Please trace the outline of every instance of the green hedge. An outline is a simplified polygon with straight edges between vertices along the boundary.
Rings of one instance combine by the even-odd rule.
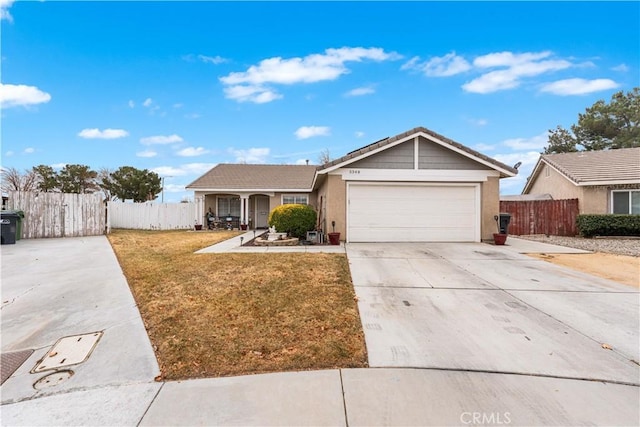
[[[640,236],[640,215],[630,215],[609,214],[605,215],[578,215],[577,220],[577,227],[581,235],[585,237],[602,236]]]
[[[294,204],[285,204],[277,207],[272,210],[269,215],[268,222],[269,226],[275,227],[277,232],[285,232],[293,237],[297,237],[302,239],[306,238],[306,232],[314,229],[316,224],[317,214],[315,210],[310,205]]]

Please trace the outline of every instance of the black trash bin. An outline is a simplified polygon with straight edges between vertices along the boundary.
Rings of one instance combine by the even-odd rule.
[[[499,230],[500,234],[508,234],[508,230],[511,217],[511,214],[507,213],[500,213],[499,216]]]
[[[15,244],[18,226],[18,221],[22,219],[16,212],[10,211],[2,211],[0,220],[1,228],[1,244]]]

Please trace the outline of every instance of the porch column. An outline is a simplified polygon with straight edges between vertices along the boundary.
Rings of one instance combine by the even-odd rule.
[[[248,196],[242,195],[240,199],[241,200],[240,209],[241,207],[240,222],[242,224],[248,224],[247,217],[248,200]]]

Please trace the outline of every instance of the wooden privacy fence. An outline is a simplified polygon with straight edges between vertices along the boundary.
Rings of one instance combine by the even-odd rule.
[[[509,234],[516,235],[520,235],[543,234],[561,236],[575,236],[578,232],[576,225],[576,219],[579,212],[578,203],[578,199],[568,199],[564,200],[543,200],[521,201],[500,201],[500,212],[512,214],[509,227]]]
[[[100,235],[105,233],[105,207],[102,194],[77,194],[38,192],[8,192],[7,209],[23,211],[25,216],[22,220],[22,237],[26,239],[57,237],[71,237]]]
[[[203,224],[199,217],[199,202],[191,203],[126,203],[115,201],[111,201],[107,203],[108,217],[108,230],[115,228],[157,230],[192,229],[197,219],[199,224]]]

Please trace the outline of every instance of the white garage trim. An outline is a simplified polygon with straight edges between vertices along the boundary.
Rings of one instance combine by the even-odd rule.
[[[410,181],[431,182],[463,182],[467,183],[487,181],[489,177],[500,177],[499,172],[491,170],[458,170],[454,169],[444,170],[434,170],[390,169],[344,168],[331,173],[331,175],[337,174],[341,176],[343,181],[402,181],[406,182]]]
[[[481,238],[481,198],[480,183],[416,183],[384,182],[347,182],[347,242],[416,242],[425,241],[438,242],[479,242]]]

